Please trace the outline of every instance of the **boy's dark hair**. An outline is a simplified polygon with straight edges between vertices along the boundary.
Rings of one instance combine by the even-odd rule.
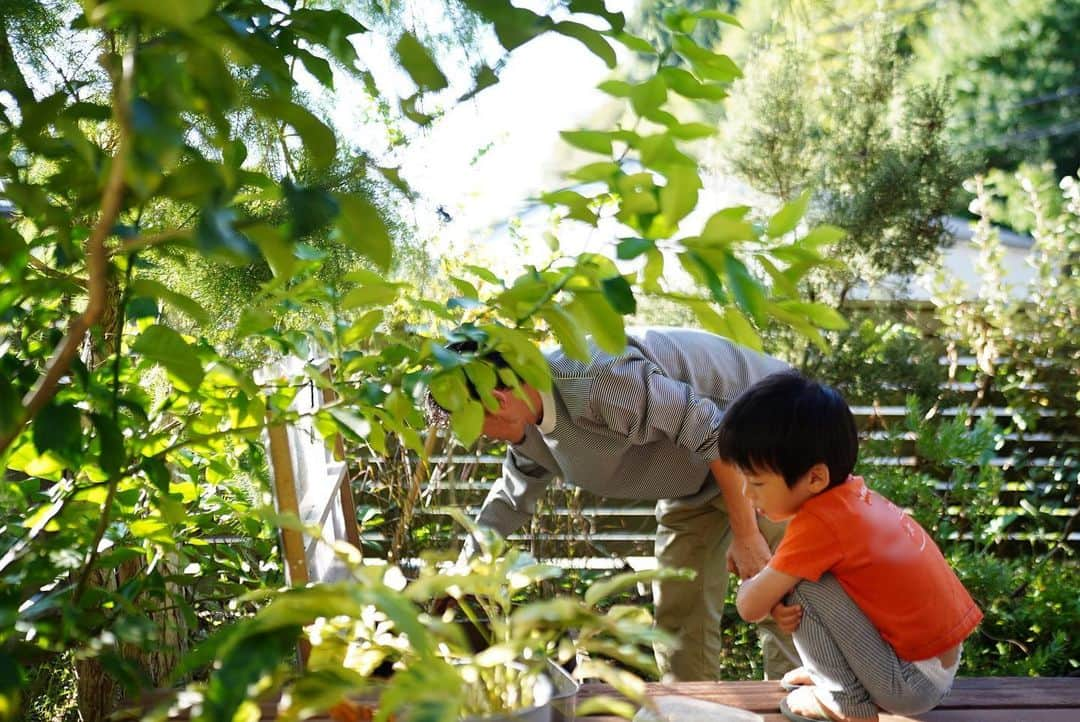
[[[474,358],[480,358],[489,363],[497,369],[510,368],[509,364],[498,351],[481,351],[480,345],[475,339],[463,339],[446,344],[444,348],[448,351],[458,355]],[[425,413],[429,425],[444,426],[449,425],[450,413],[436,401],[429,389],[425,396]],[[466,376],[466,382],[471,396],[476,400],[480,400],[480,393]],[[505,388],[501,381],[495,388]]]
[[[840,393],[828,386],[808,379],[794,370],[770,375],[747,389],[725,410],[719,432],[719,455],[744,470],[771,471],[780,475],[790,488],[815,464],[824,463],[829,469],[829,488],[844,482],[854,469],[858,451],[857,429],[850,409]]]

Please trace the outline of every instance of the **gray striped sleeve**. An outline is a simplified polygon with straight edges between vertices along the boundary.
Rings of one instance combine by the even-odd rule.
[[[641,355],[629,354],[615,359],[595,376],[591,387],[587,413],[591,421],[612,430],[625,437],[631,444],[640,445],[666,440],[695,454],[707,463],[717,459],[717,432],[723,412],[712,400],[699,395],[692,386],[669,376],[657,365]]]

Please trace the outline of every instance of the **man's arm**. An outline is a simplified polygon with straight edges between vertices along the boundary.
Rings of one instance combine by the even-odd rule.
[[[770,612],[800,580],[800,578],[766,566],[760,572],[741,584],[737,594],[736,607],[741,617],[748,622],[757,622],[769,616]]]
[[[747,579],[759,573],[767,564],[771,556],[768,544],[758,528],[756,513],[749,501],[742,492],[743,478],[737,468],[721,459],[710,462],[710,468],[719,487],[726,506],[733,537],[728,554],[729,565],[734,564],[734,570],[741,579]]]
[[[508,449],[500,477],[496,479],[477,516],[476,521],[478,525],[492,529],[505,537],[522,527],[534,514],[537,502],[543,495],[549,483],[556,473],[527,456],[525,450],[530,443],[544,443],[538,439],[532,439],[528,433],[521,448],[512,446]],[[461,556],[467,558],[477,553],[476,540],[470,535],[465,542]]]

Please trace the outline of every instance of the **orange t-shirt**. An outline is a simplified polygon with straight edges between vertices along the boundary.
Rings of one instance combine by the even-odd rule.
[[[815,582],[826,572],[831,572],[902,660],[917,661],[935,657],[957,645],[971,633],[983,615],[931,538],[920,525],[892,502],[867,488],[862,478],[853,476],[844,483],[808,499],[789,522],[785,535],[768,565],[775,570]]]

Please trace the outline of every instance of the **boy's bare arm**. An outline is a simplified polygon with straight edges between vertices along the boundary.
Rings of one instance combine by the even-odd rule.
[[[736,606],[741,617],[748,622],[757,622],[769,615],[771,611],[800,580],[798,577],[778,571],[766,565],[762,571],[742,583],[737,594]]]

